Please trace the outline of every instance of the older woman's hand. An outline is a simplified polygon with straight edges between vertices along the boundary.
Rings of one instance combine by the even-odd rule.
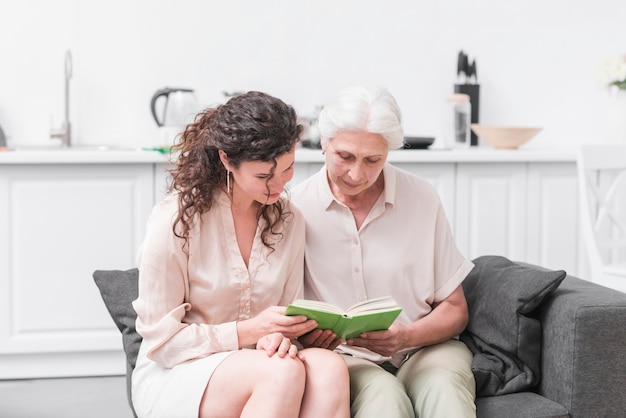
[[[304,347],[315,347],[324,348],[328,349],[333,350],[343,342],[343,340],[338,338],[334,332],[329,330],[316,329],[312,331],[299,337],[298,340]]]
[[[408,334],[409,330],[406,325],[394,322],[387,331],[375,331],[364,333],[359,337],[348,340],[346,344],[353,346],[357,346],[365,348],[384,356],[390,356],[403,349],[408,347]]]

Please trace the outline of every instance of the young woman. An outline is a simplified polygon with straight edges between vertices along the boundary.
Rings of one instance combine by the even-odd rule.
[[[202,111],[181,135],[169,195],[154,208],[137,261],[139,272],[139,296],[133,305],[138,314],[137,329],[143,340],[133,378],[133,404],[139,417],[349,417],[349,382],[345,363],[336,353],[320,348],[299,349],[291,340],[315,328],[316,323],[301,316],[284,316],[284,306],[303,294],[304,221],[299,211],[282,196],[285,185],[293,176],[295,148],[302,130],[293,108],[278,99],[260,92],[250,92],[232,98],[225,104]]]

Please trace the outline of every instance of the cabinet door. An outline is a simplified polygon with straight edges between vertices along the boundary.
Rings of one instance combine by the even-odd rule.
[[[526,179],[527,163],[510,163],[506,164],[496,163],[483,164],[475,163],[459,163],[457,167],[456,235],[457,243],[462,253],[471,259],[484,255],[500,255],[515,260],[525,260],[526,238]]]
[[[584,257],[580,257],[580,236],[578,202],[578,186],[576,166],[574,163],[530,163],[528,181],[528,203],[527,254],[526,261],[538,265],[553,269],[565,269],[569,274],[578,275],[582,270]]]
[[[120,372],[124,371],[121,337],[106,309],[91,275],[95,269],[126,269],[134,266],[134,258],[145,232],[145,223],[154,199],[153,164],[112,164],[94,165],[68,165],[6,166],[0,168],[0,378],[60,376],[102,373],[110,374],[109,366]],[[92,357],[89,353],[108,352],[111,356]]]

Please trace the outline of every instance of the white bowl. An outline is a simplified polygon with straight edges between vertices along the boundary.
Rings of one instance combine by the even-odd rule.
[[[534,127],[521,127],[501,126],[478,124],[471,124],[471,128],[477,136],[497,149],[515,149],[527,142],[543,129],[542,128]]]

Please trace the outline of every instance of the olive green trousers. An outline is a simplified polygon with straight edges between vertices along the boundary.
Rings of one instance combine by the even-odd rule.
[[[398,369],[390,372],[370,361],[346,355],[342,355],[348,366],[350,378],[351,417],[356,418],[378,418],[382,417],[405,418],[460,418],[476,416],[475,401],[475,381],[471,370],[472,354],[462,341],[451,340],[440,344],[424,348],[415,353]]]

